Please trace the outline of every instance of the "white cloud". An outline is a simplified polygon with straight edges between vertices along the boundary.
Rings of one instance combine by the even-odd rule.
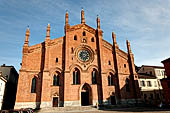
[[[7,0],[0,2],[0,19],[1,39],[5,37],[1,43],[9,43],[13,46],[17,46],[22,47],[26,28],[27,25],[30,25],[30,44],[32,45],[44,41],[46,33],[46,27],[47,23],[51,23],[51,39],[55,38],[60,37],[64,35],[64,23],[65,11],[68,10],[69,12],[69,21],[71,25],[80,23],[80,17],[81,7],[83,7],[85,11],[85,15],[86,23],[90,25],[95,28],[96,26],[96,16],[99,15],[101,22],[101,27],[104,32],[104,37],[107,41],[111,41],[111,35],[112,31],[115,31],[117,36],[117,40],[119,43],[119,47],[126,51],[125,39],[129,39],[130,40],[133,52],[135,56],[135,63],[140,65],[145,64],[150,64],[155,65],[159,64],[162,58],[167,58],[170,54],[169,46],[170,40],[170,34],[169,30],[170,26],[170,0],[165,1],[161,0],[136,0],[138,1],[130,0],[118,0],[120,1],[112,0],[96,0],[92,1],[88,0],[80,0],[76,1],[66,0],[52,0],[44,1],[38,0],[22,1]],[[9,52],[12,54],[16,54],[8,48]],[[19,51],[18,52],[18,57],[21,58]],[[6,52],[2,50],[2,54],[5,54]],[[21,47],[20,53],[22,49]]]

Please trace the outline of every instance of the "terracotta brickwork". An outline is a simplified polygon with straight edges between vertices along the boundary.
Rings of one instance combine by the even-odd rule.
[[[162,62],[164,66],[167,78],[165,78],[161,79],[161,84],[163,88],[164,95],[165,99],[165,103],[168,107],[170,104],[170,92],[169,94],[170,90],[170,58],[163,60]]]
[[[97,16],[97,29],[92,28],[85,23],[84,10],[81,10],[81,24],[70,26],[69,21],[68,12],[66,13],[65,24],[65,36],[56,39],[50,40],[50,26],[48,23],[47,30],[47,34],[46,38],[44,42],[33,46],[29,46],[29,28],[27,29],[23,51],[22,66],[20,70],[19,77],[18,88],[16,100],[15,108],[26,107],[50,107],[55,106],[55,102],[59,106],[80,106],[85,104],[90,105],[96,105],[96,103],[103,104],[113,104],[114,99],[110,97],[115,97],[115,103],[119,103],[128,100],[136,100],[140,98],[139,88],[137,82],[138,77],[135,71],[134,66],[134,60],[133,55],[130,49],[130,44],[127,40],[128,53],[120,50],[116,42],[114,32],[113,35],[113,45],[103,39],[103,32],[100,28],[100,20]],[[59,75],[59,85],[54,85],[54,75]],[[32,93],[33,82],[33,78],[36,78],[36,91]],[[94,73],[96,82],[92,82],[92,77]],[[54,101],[54,97],[58,99],[57,101]],[[89,101],[84,102],[83,98]],[[74,80],[78,81],[75,85]],[[111,75],[111,79],[107,77]],[[109,79],[111,84],[109,86]],[[75,73],[76,77],[73,77]]]

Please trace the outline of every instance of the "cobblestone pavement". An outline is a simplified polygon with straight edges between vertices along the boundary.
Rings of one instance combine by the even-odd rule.
[[[135,107],[137,108],[121,108],[115,109],[117,108],[113,109],[107,109],[103,110],[91,109],[79,110],[63,111],[59,110],[61,111],[58,111],[54,109],[53,110],[51,109],[46,110],[42,110],[38,112],[38,111],[35,113],[130,113],[134,112],[139,113],[153,113],[151,112],[156,113],[170,113],[170,109],[166,109],[152,108],[139,108]]]
[[[75,112],[77,111],[65,112],[59,112],[55,111],[57,112],[39,112],[42,113],[132,113],[132,111],[128,112],[130,111],[81,111],[77,112],[79,111]],[[136,112],[139,113],[170,113],[170,111],[145,111],[143,112]]]

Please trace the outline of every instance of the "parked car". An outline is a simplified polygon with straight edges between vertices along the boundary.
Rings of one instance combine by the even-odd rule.
[[[33,113],[34,112],[32,108],[23,108],[21,109],[6,110],[1,110],[0,113]]]
[[[0,110],[0,113],[9,113],[9,110]]]
[[[22,108],[21,111],[22,109],[23,113],[33,113],[34,112],[32,108]]]

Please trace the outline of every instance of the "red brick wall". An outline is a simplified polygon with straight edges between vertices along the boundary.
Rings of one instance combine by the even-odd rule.
[[[170,76],[170,62],[164,62],[164,66],[165,70],[167,76]]]
[[[33,46],[27,48],[29,52],[23,55],[22,67],[20,71],[18,87],[17,96],[16,102],[24,102],[47,101],[52,101],[52,96],[56,95],[60,96],[60,100],[64,99],[64,101],[79,101],[80,99],[81,88],[85,83],[89,84],[92,90],[92,97],[94,101],[99,99],[98,95],[98,91],[97,85],[92,85],[91,78],[91,73],[94,68],[99,71],[98,59],[100,55],[101,63],[101,75],[102,83],[101,83],[103,91],[103,100],[108,100],[109,96],[116,93],[115,86],[108,86],[108,77],[109,73],[115,74],[112,45],[108,42],[104,41],[102,36],[100,33],[99,40],[100,54],[98,54],[97,55],[96,30],[86,25],[78,24],[80,25],[73,26],[69,29],[67,31],[65,35],[65,53],[63,53],[63,50],[64,37],[59,38],[52,40],[48,42],[43,43]],[[119,50],[117,59],[119,72],[118,74],[119,78],[119,82],[121,93],[121,98],[134,98],[133,92],[125,92],[125,82],[126,78],[129,78],[130,73],[129,68],[129,64],[128,57],[127,53],[120,51]],[[87,48],[91,50],[94,56],[94,58],[90,63],[84,64],[77,60],[76,51],[82,47],[82,45],[86,46]],[[74,68],[78,68],[80,71],[80,75],[81,81],[79,85],[73,85],[73,72]],[[58,86],[52,86],[53,81],[53,77],[56,72],[60,72],[64,84],[62,83]],[[38,77],[37,93],[31,93],[31,81],[34,76]],[[82,38],[85,38],[87,42],[82,44]],[[65,70],[62,69],[64,60],[65,62]],[[86,36],[83,36],[83,31],[86,31]],[[73,40],[75,35],[77,35],[77,40]],[[90,42],[92,37],[94,37],[94,42]],[[63,58],[63,54],[65,55],[65,61]],[[58,58],[58,63],[56,63],[56,58]],[[108,61],[110,61],[111,65],[108,64]],[[62,90],[64,90],[64,95],[62,91]],[[62,95],[65,98],[61,98]],[[73,53],[72,51],[71,47],[73,49]],[[123,65],[126,64],[126,67]],[[61,73],[64,72],[64,75]],[[132,85],[129,87],[132,88]]]
[[[170,94],[169,91],[170,93],[170,88],[168,88],[168,82],[170,82],[170,80],[164,79],[161,80],[161,85],[162,85],[165,98],[165,101],[167,105],[170,103]]]

